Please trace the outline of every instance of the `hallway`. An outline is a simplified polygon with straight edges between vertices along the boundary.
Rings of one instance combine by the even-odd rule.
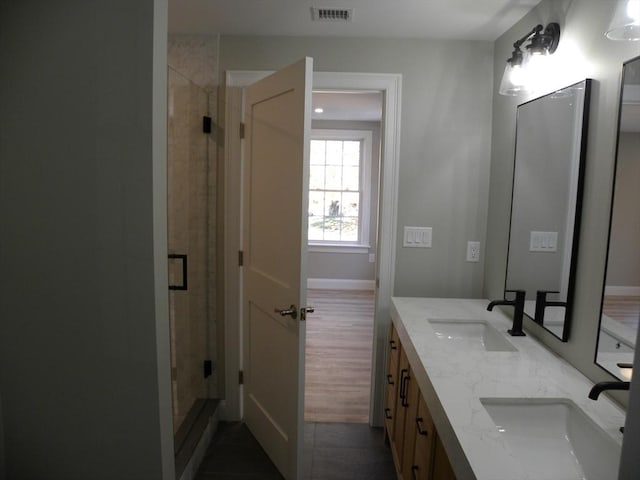
[[[319,423],[305,423],[304,469],[304,480],[391,480],[396,478],[390,449],[384,444],[382,428],[372,428],[365,424]],[[218,430],[207,452],[195,480],[279,480],[283,478],[276,469],[258,443],[243,423],[220,423]]]
[[[368,423],[369,417],[373,336],[374,328],[374,292],[366,290],[323,290],[309,289],[307,303],[315,308],[315,313],[308,316],[307,323],[305,383],[305,422],[345,422]]]

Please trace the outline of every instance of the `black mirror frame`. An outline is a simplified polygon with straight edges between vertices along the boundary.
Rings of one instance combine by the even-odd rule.
[[[618,159],[620,144],[620,132],[622,117],[623,97],[625,81],[625,74],[627,65],[636,61],[640,60],[640,56],[637,56],[623,62],[621,70],[618,107],[618,113],[616,133],[616,144],[612,175],[608,231],[607,246],[605,252],[605,265],[603,274],[602,291],[597,332],[595,349],[594,350],[594,363],[603,370],[619,380],[623,380],[622,378],[599,363],[598,362],[598,354],[604,306],[606,284],[606,280],[609,267],[609,253],[611,246],[611,238],[614,208],[615,202],[615,191],[618,169]]]
[[[557,92],[584,84],[584,100],[582,116],[582,123],[580,145],[580,152],[578,164],[578,175],[576,189],[576,203],[569,274],[565,316],[561,337],[541,323],[537,322],[529,315],[525,313],[525,317],[539,325],[555,337],[564,342],[568,341],[572,323],[574,294],[580,235],[586,158],[589,123],[591,92],[593,79],[587,78],[581,81],[567,86],[545,95],[530,100],[518,105],[518,109],[523,106],[535,101],[558,94]],[[510,215],[508,244],[507,249],[507,259],[504,290],[506,299],[509,259],[509,252],[512,232],[513,214],[513,204],[515,187],[516,169],[517,137],[518,126],[516,120],[516,139],[514,147],[514,163]]]

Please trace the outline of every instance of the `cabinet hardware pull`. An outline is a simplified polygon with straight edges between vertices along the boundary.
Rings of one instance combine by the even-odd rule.
[[[387,377],[387,381],[388,385],[394,385],[393,378],[392,374],[388,374]]]
[[[411,377],[407,374],[405,378],[405,389],[404,396],[402,400],[402,405],[403,407],[407,407],[409,406],[408,399],[408,384]]]
[[[395,346],[395,342],[394,340],[390,340],[389,342],[391,350],[396,350],[397,348],[396,344]]]
[[[384,413],[385,411],[385,418],[390,420],[394,417],[392,417],[390,408],[385,408]]]
[[[417,480],[417,473],[419,470],[419,466],[417,465],[413,465],[411,468],[412,472],[412,476],[413,480]]]
[[[402,369],[400,379],[401,377],[400,384],[400,393],[399,395],[401,400],[401,404],[403,407],[407,407],[408,405],[405,400],[406,398],[406,390],[407,382],[409,378],[408,371],[408,369]]]
[[[426,436],[428,435],[428,431],[427,430],[423,430],[421,425],[423,421],[423,418],[421,417],[417,417],[416,420],[417,430],[420,435]]]

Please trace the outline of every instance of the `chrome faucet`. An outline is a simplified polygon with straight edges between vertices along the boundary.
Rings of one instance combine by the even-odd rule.
[[[522,329],[524,311],[524,307],[526,292],[523,290],[505,290],[505,293],[515,293],[516,295],[514,300],[497,300],[491,301],[487,307],[487,311],[492,311],[493,307],[499,305],[514,306],[513,327],[507,331],[512,336],[526,336]]]
[[[535,312],[534,319],[535,322],[543,326],[545,308],[553,306],[560,307],[566,307],[567,306],[566,302],[558,301],[547,301],[546,295],[550,293],[555,294],[560,293],[557,291],[538,290],[536,294]]]
[[[601,393],[606,390],[630,390],[630,381],[606,381],[604,382],[600,382],[595,384],[590,391],[588,397],[593,400],[597,400],[600,394]]]

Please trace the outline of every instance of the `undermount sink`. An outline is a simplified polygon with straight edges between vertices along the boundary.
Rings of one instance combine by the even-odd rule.
[[[435,320],[428,320],[440,340],[448,342],[466,350],[477,350],[507,352],[518,351],[510,342],[485,320],[463,320],[457,319]]]
[[[481,398],[481,402],[503,437],[505,446],[511,451],[514,458],[528,471],[535,472],[535,478],[539,480],[598,480],[617,477],[621,447],[581,410],[575,403],[567,399],[517,399]]]

